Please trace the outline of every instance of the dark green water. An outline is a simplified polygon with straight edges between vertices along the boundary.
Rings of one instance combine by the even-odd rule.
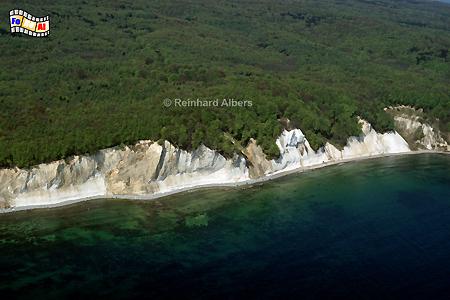
[[[450,295],[450,157],[441,155],[413,155],[352,163],[304,173],[245,189],[207,190],[189,193],[149,202],[106,200],[77,204],[69,207],[22,212],[0,216],[0,293],[2,299],[23,298],[126,298],[241,298],[364,299],[368,298],[443,299]]]

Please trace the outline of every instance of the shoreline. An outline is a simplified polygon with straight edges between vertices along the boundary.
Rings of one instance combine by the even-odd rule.
[[[450,152],[431,150],[421,150],[416,151],[382,154],[350,158],[339,160],[303,167],[282,171],[284,170],[255,179],[251,179],[239,182],[216,184],[208,184],[184,187],[164,192],[146,195],[104,195],[64,201],[54,204],[36,205],[32,205],[0,210],[0,214],[7,214],[21,211],[25,211],[39,209],[46,209],[60,207],[93,200],[104,199],[119,199],[126,200],[149,201],[177,194],[196,191],[198,190],[220,188],[234,188],[255,185],[290,175],[302,173],[308,171],[346,163],[362,161],[380,158],[410,155],[429,154],[433,154],[450,155]]]

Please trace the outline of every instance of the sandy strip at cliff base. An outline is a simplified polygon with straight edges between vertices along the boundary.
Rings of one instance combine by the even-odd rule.
[[[291,170],[281,171],[256,179],[252,179],[239,182],[216,184],[210,184],[190,186],[181,188],[175,188],[169,191],[146,195],[106,195],[76,199],[48,205],[36,205],[24,206],[0,210],[0,213],[8,213],[26,210],[45,208],[51,208],[64,206],[81,202],[98,199],[103,199],[107,198],[112,199],[141,200],[153,200],[171,195],[203,189],[214,189],[224,187],[237,187],[250,186],[256,184],[261,183],[289,175],[300,173],[307,171],[345,163],[354,162],[386,157],[423,154],[435,154],[450,155],[450,152],[426,150],[419,151],[416,151],[388,154],[383,154],[359,157],[333,161],[305,167],[296,168]]]

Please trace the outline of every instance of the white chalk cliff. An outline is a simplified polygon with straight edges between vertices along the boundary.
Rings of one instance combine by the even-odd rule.
[[[397,106],[395,107],[390,107],[385,110],[393,114],[395,125],[397,129],[410,143],[413,149],[450,151],[450,146],[441,134],[437,126],[434,127],[424,121],[420,115],[424,112],[421,109],[417,110],[415,108],[408,106]]]
[[[192,187],[245,181],[249,178],[244,157],[237,157],[228,160],[214,150],[201,146],[191,153],[176,148],[167,141],[162,145],[149,141],[142,141],[134,146],[123,149],[112,148],[99,151],[95,156],[76,156],[68,162],[62,160],[47,164],[41,164],[29,170],[17,169],[8,169],[0,170],[0,201],[2,208],[17,208],[29,206],[44,206],[88,198],[111,197],[118,195],[155,195]]]
[[[388,154],[401,153],[410,151],[409,147],[406,141],[396,132],[380,134],[371,128],[371,125],[365,121],[361,120],[362,130],[362,135],[359,137],[353,137],[349,138],[346,146],[340,151],[336,147],[329,143],[316,151],[312,149],[307,139],[300,129],[289,130],[284,130],[276,142],[281,154],[279,158],[275,160],[267,161],[261,149],[253,139],[245,151],[246,156],[249,161],[250,174],[254,177],[256,177],[297,169],[322,165],[327,163],[356,158],[367,157]]]
[[[245,183],[291,170],[321,166],[327,163],[363,157],[406,152],[410,151],[408,144],[397,132],[379,134],[366,122],[361,120],[363,134],[361,136],[349,138],[347,145],[341,150],[328,143],[317,151],[312,150],[307,139],[300,129],[284,130],[276,142],[281,154],[277,160],[267,160],[261,148],[252,139],[242,155],[237,155],[231,159],[227,159],[214,150],[201,146],[192,153],[176,148],[167,141],[162,145],[151,141],[142,141],[131,147],[105,149],[92,156],[75,156],[69,161],[62,160],[36,166],[28,170],[15,168],[0,170],[0,208],[4,210],[12,210],[21,208],[62,204],[71,201],[93,198],[128,197],[149,198],[195,187]]]

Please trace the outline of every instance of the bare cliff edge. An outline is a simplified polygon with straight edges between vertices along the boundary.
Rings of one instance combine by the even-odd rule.
[[[195,187],[229,185],[247,183],[290,171],[318,167],[331,163],[351,159],[407,152],[411,151],[408,144],[398,132],[380,134],[374,131],[368,122],[361,120],[363,133],[360,137],[351,137],[342,151],[328,143],[316,152],[311,148],[307,139],[300,129],[284,130],[276,142],[281,154],[277,160],[267,160],[261,148],[252,140],[242,154],[228,160],[215,151],[203,146],[192,152],[177,149],[167,141],[162,145],[149,141],[141,141],[134,146],[121,149],[113,148],[102,150],[91,156],[75,156],[69,161],[62,160],[36,166],[29,170],[17,169],[0,169],[0,210],[5,211],[34,207],[51,206],[85,199],[109,197],[152,198]],[[436,141],[436,133],[431,129],[432,135],[424,130],[423,144],[426,149],[438,149],[437,144],[429,141],[432,137]],[[444,141],[438,140],[439,148],[448,147]]]

